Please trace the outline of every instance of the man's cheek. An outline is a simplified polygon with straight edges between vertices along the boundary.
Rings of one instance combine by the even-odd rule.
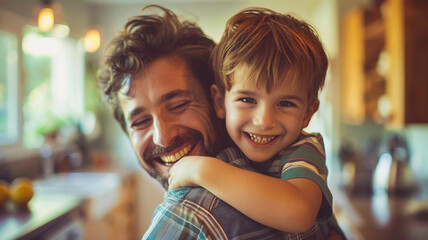
[[[145,153],[148,144],[147,137],[147,136],[136,131],[130,133],[130,138],[132,146],[134,150],[138,155],[139,159],[144,162],[143,155],[144,157],[144,151]]]

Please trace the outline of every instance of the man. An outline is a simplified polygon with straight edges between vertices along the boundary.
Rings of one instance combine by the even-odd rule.
[[[143,15],[130,18],[126,24],[123,32],[113,40],[108,49],[107,56],[99,77],[102,89],[108,101],[112,106],[115,117],[127,134],[143,168],[167,189],[169,169],[176,162],[186,155],[215,155],[228,144],[224,125],[215,116],[211,103],[210,86],[214,84],[213,75],[209,67],[209,57],[215,43],[205,36],[198,26],[188,22],[180,22],[172,12],[159,6],[152,7],[162,11],[163,15]],[[157,209],[151,225],[144,238],[151,239],[218,239],[241,238],[249,239],[272,238],[282,239],[285,233],[266,227],[251,220],[204,189],[200,188],[182,188],[166,193],[164,201]],[[245,167],[240,162],[230,164]]]
[[[184,155],[213,155],[223,148],[224,144],[216,140],[225,138],[224,128],[213,112],[209,91],[210,87],[214,82],[212,72],[209,67],[209,56],[215,44],[212,40],[206,37],[198,27],[188,22],[180,23],[177,18],[171,11],[158,7],[164,12],[165,16],[153,15],[140,15],[129,19],[122,34],[112,41],[106,53],[106,61],[100,72],[99,77],[101,88],[113,109],[114,115],[124,131],[128,134],[142,166],[151,176],[156,178],[166,189],[169,169],[177,161]]]

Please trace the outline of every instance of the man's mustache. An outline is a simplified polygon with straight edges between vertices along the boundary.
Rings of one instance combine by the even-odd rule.
[[[202,134],[197,131],[189,129],[186,133],[177,136],[173,138],[170,142],[167,147],[165,147],[157,145],[153,145],[153,147],[151,147],[147,148],[144,154],[144,159],[148,159],[147,160],[159,157],[164,154],[172,151],[175,149],[179,148],[185,144],[186,143],[192,143],[198,141],[196,140],[202,138]]]

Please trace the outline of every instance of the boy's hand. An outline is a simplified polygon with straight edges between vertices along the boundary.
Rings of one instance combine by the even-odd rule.
[[[199,180],[205,167],[208,167],[210,160],[216,159],[211,157],[195,156],[186,156],[179,161],[171,168],[169,173],[170,175],[168,180],[169,186],[168,190],[172,190],[178,188],[187,186],[192,187],[200,186]]]

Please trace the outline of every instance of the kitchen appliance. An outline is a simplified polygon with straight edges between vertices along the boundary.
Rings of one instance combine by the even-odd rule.
[[[411,192],[417,188],[413,173],[410,168],[409,163],[410,156],[408,146],[404,138],[403,138],[395,134],[389,141],[387,146],[388,151],[380,155],[379,160],[375,169],[373,177],[373,191],[386,191],[390,193],[396,193],[401,194]]]

